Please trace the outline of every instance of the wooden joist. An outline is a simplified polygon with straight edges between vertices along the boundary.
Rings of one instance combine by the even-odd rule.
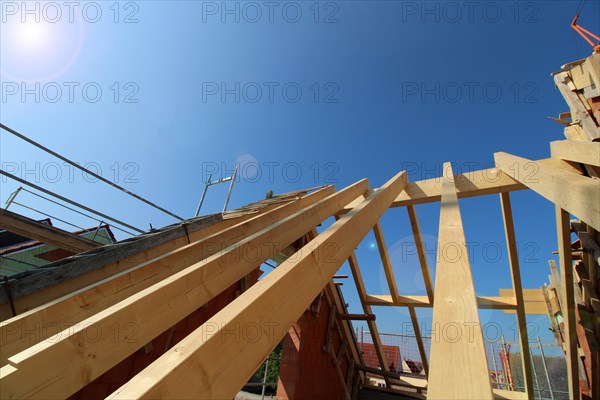
[[[101,244],[90,239],[83,237],[74,234],[56,227],[44,224],[29,218],[2,208],[0,208],[0,228],[4,229],[13,233],[44,243],[49,244],[76,254],[94,249],[101,246]]]
[[[443,171],[449,171],[442,185],[442,192],[436,273],[435,296],[432,321],[433,329],[439,329],[440,336],[431,339],[431,355],[428,382],[428,399],[492,399],[493,397],[481,324],[479,317],[476,298],[456,190],[450,163],[446,163]]]
[[[0,370],[0,383],[7,398],[24,396],[51,398],[68,397],[137,350],[141,343],[147,343],[233,284],[308,232],[368,189],[368,181],[362,180],[281,220],[274,219],[270,226],[254,234],[246,236],[239,232],[243,239],[227,248],[173,275],[82,321],[74,327],[60,333],[46,341],[37,344],[9,358],[9,364]],[[113,335],[103,335],[95,341],[88,340],[86,330],[90,325],[102,332],[111,332],[115,326],[124,326],[129,323],[137,328],[134,341],[128,336],[132,333],[125,329],[115,331]],[[243,298],[252,290],[248,290],[235,301]],[[266,353],[256,365],[264,360]],[[48,368],[51,359],[53,368]],[[317,297],[318,291],[311,299]],[[308,308],[310,301],[304,308]]]
[[[580,219],[595,229],[600,231],[600,180],[583,176],[575,172],[563,160],[551,159],[544,163],[530,160],[505,153],[495,153],[494,157],[502,171],[552,202]]]
[[[406,184],[406,172],[398,174],[302,248],[298,257],[286,261],[186,338],[110,396],[111,399],[152,398],[160,397],[233,398],[254,372],[256,367],[272,350],[287,333],[290,321],[296,321],[308,307],[387,209]],[[251,340],[239,340],[235,332],[241,333],[251,325],[257,326],[259,334]],[[244,354],[244,362],[232,362],[239,354]],[[333,257],[324,250],[335,248]],[[209,334],[206,327],[212,327]]]
[[[220,224],[201,231],[205,237],[187,245],[182,245],[174,250],[137,265],[36,309],[0,323],[0,366],[5,365],[9,357],[56,334],[56,330],[41,329],[37,327],[52,326],[61,326],[65,320],[71,325],[75,325],[136,293],[153,285],[193,264],[234,244],[240,239],[240,232],[250,235],[268,227],[276,221],[287,217],[333,193],[333,187],[327,187],[294,202],[281,205],[268,212],[253,217],[233,225],[229,222],[223,224],[224,229],[214,232]]]

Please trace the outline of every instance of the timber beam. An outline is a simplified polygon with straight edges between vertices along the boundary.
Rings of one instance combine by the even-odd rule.
[[[428,381],[428,399],[493,399],[484,340],[477,307],[477,303],[461,216],[456,189],[450,163],[446,163],[443,168],[447,175],[442,186],[442,191],[435,287],[432,326],[439,327],[441,331],[445,332],[454,327],[455,336],[441,337],[431,341],[431,353]]]
[[[287,333],[290,324],[297,320],[329,282],[341,266],[388,208],[406,184],[406,173],[402,171],[303,247],[298,256],[287,260],[204,324],[110,396],[111,399],[152,398],[160,397],[233,398],[252,375],[257,367]],[[235,332],[240,332],[251,324],[258,325],[260,334],[251,341],[237,339]],[[244,362],[230,362],[241,354],[244,354]],[[335,249],[332,256],[326,249]]]
[[[102,246],[102,244],[87,238],[79,236],[59,228],[41,223],[37,221],[2,208],[0,208],[0,228],[25,237],[66,250],[75,254],[85,252],[96,248]]]
[[[255,269],[336,212],[368,189],[368,181],[362,180],[281,220],[274,219],[270,226],[256,233],[245,236],[238,242],[186,268],[82,321],[78,324],[9,358],[9,365],[0,369],[0,383],[6,396],[11,397],[65,398],[71,395],[139,349],[139,343],[147,343]],[[93,326],[101,332],[111,332],[111,327],[131,324],[137,328],[135,342],[128,337],[130,331],[123,329],[112,335],[104,335],[93,341],[87,338],[86,327]],[[248,290],[235,301],[244,298],[252,290]],[[53,369],[47,369],[48,360],[52,360]],[[311,299],[317,297],[318,291]]]

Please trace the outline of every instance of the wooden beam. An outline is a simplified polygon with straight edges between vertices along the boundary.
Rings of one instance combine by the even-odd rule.
[[[422,337],[418,320],[414,307],[409,307],[409,312],[414,332],[422,363],[426,377],[429,373],[429,364]]]
[[[561,290],[559,294],[561,298],[561,310],[564,321],[564,337],[566,352],[567,374],[569,390],[569,398],[574,399],[579,399],[579,360],[576,328],[577,326],[576,313],[574,301],[573,270],[571,254],[571,247],[569,213],[557,205],[556,208],[556,216],[559,256],[559,263],[561,283]]]
[[[169,397],[174,398],[188,397],[201,398],[233,398],[252,375],[257,367],[287,333],[290,321],[296,321],[325,286],[384,212],[388,209],[393,200],[406,185],[406,172],[400,172],[377,191],[371,194],[353,210],[346,214],[306,245],[295,259],[285,261],[246,292],[173,348],[107,398],[119,399]],[[240,341],[232,331],[243,329],[251,324],[258,325],[259,332],[265,333],[266,326],[272,326],[271,334],[262,334],[250,341],[246,338]],[[244,362],[230,362],[244,353]],[[333,256],[325,250],[331,247],[336,250]],[[205,331],[208,326],[217,328],[209,334]]]
[[[102,244],[86,238],[49,225],[43,224],[37,221],[2,208],[0,208],[0,228],[4,229],[11,232],[40,242],[52,245],[76,254],[94,249],[100,247]]]
[[[436,273],[435,298],[432,321],[433,329],[438,329],[439,335],[431,340],[430,365],[428,384],[428,399],[492,399],[493,397],[481,324],[479,317],[476,298],[456,190],[450,163],[445,163],[444,168],[447,174],[442,185],[442,192]]]
[[[434,297],[433,287],[432,283],[427,258],[417,217],[415,207],[411,204],[406,207],[408,214],[414,238],[417,252],[422,272],[424,283],[426,289],[429,302],[433,305]]]
[[[374,314],[342,314],[340,313],[336,316],[341,320],[348,320],[353,321],[351,320],[360,321],[375,321],[376,319],[376,315]]]
[[[543,164],[539,162],[530,160],[505,153],[495,153],[494,158],[502,171],[524,184],[536,192],[593,227],[600,231],[600,180],[583,176],[574,172],[566,166],[564,161],[552,159],[550,163]]]
[[[362,180],[281,220],[273,220],[270,226],[254,234],[243,236],[242,240],[187,268],[172,275],[89,318],[48,340],[37,344],[9,358],[9,365],[0,369],[0,383],[6,395],[17,397],[25,395],[48,398],[68,397],[137,350],[139,345],[150,341],[246,275],[285,248],[368,189],[368,181]],[[87,329],[90,325],[100,332],[113,332],[113,335],[102,335],[96,340],[89,340]],[[135,339],[131,338],[131,330],[125,329],[115,331],[114,326],[127,326],[136,326]],[[236,299],[244,299],[251,289]],[[52,360],[52,369],[47,368],[48,360]],[[267,277],[279,270],[280,266]],[[266,358],[266,353],[258,363]],[[311,299],[317,297],[318,291]]]
[[[364,314],[372,314],[373,312],[371,307],[367,302],[367,296],[363,278],[355,253],[353,251],[348,258],[348,262],[355,282],[357,287],[357,290]],[[380,366],[383,371],[389,371],[389,366],[387,362],[387,358],[384,351],[378,329],[375,321],[367,321],[367,325],[372,339],[378,361]],[[386,377],[386,383],[389,383]]]
[[[397,288],[397,284],[393,270],[393,268],[387,249],[387,247],[380,224],[378,221],[373,228],[374,236],[375,236],[380,256],[386,277],[388,285],[392,298],[397,299],[399,293]]]
[[[526,189],[526,187],[495,167],[489,169],[479,170],[455,175],[455,185],[458,198],[466,198],[476,196],[493,194]],[[393,207],[397,207],[427,203],[440,201],[442,192],[443,177],[438,177],[409,183],[404,192],[401,193],[394,202]]]
[[[547,311],[542,289],[526,288],[528,289],[522,289],[524,311],[526,315],[546,315]],[[514,298],[514,293],[513,289],[509,289],[501,288],[498,295],[502,298]],[[507,314],[516,314],[516,305],[515,307],[504,311]]]
[[[388,295],[366,295],[366,304],[373,306],[392,306],[415,307],[432,307],[431,303],[429,303],[427,296],[409,295],[411,296],[400,296],[399,300],[395,301]],[[516,301],[514,297],[510,296],[476,296],[477,304],[480,309],[489,309],[512,310],[516,310]]]
[[[486,169],[473,171],[463,174],[459,174],[455,175],[455,182],[458,198],[464,198],[508,192],[527,189],[526,186],[518,182],[497,168]],[[408,183],[405,189],[397,198],[391,207],[398,207],[429,203],[440,201],[442,187],[443,177],[437,177]],[[358,199],[349,205],[344,209],[345,213],[358,204]]]
[[[141,263],[152,259],[233,225],[251,217],[251,215],[245,215],[235,219],[223,220],[221,214],[216,214],[183,224],[176,225],[159,232],[139,237],[134,240],[103,247],[100,252],[77,258],[51,269],[45,269],[19,280],[13,284],[11,289],[17,314],[21,314],[43,305],[121,272]],[[5,290],[0,290],[0,320],[9,319],[9,300],[5,297]]]
[[[534,398],[530,349],[528,338],[528,333],[525,310],[525,305],[521,280],[520,270],[514,225],[511,203],[509,193],[501,193],[500,198],[509,259],[509,264],[513,289],[513,295],[516,301],[516,310],[517,322],[519,330],[519,340],[521,351],[521,357],[525,390],[527,396]]]
[[[328,187],[291,203],[281,205],[266,213],[258,215],[234,225],[227,223],[221,231],[214,232],[214,229],[203,230],[203,238],[187,245],[181,244],[178,248],[107,278],[34,310],[0,323],[0,366],[5,365],[9,357],[56,334],[55,329],[40,329],[40,327],[62,326],[66,320],[72,326],[123,300],[212,255],[236,243],[240,238],[240,232],[250,235],[268,227],[275,221],[285,218],[335,192],[333,187]]]
[[[600,167],[600,142],[581,142],[569,140],[564,140],[560,141],[555,141],[550,143],[552,157],[560,158],[567,161],[571,161],[594,166]]]

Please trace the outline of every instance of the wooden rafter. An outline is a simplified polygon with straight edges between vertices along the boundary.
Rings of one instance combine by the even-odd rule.
[[[367,302],[367,296],[363,278],[355,253],[351,252],[348,258],[348,262],[357,288],[359,299],[365,314],[372,314],[373,312],[372,308]],[[384,352],[376,322],[374,321],[367,321],[367,325],[371,336],[379,364],[382,370],[389,372],[389,366]],[[387,376],[385,379],[387,384],[389,384]]]
[[[143,262],[110,277],[29,312],[0,323],[0,366],[5,365],[8,358],[33,345],[47,339],[56,333],[54,330],[40,330],[35,328],[42,326],[60,326],[61,322],[66,320],[71,324],[76,324],[123,300],[159,282],[193,264],[230,246],[239,240],[241,230],[249,235],[256,233],[272,224],[276,220],[287,217],[333,193],[333,187],[327,187],[294,202],[281,205],[270,211],[234,225],[227,223],[221,231],[203,230],[204,237],[188,245],[182,245],[174,250],[150,260]]]
[[[423,242],[415,207],[411,205],[406,206],[409,218],[417,252],[422,272],[424,283],[426,289],[429,302],[433,305],[434,296],[433,287],[431,279],[429,267]]]
[[[381,227],[379,221],[373,228],[374,236],[375,236],[380,256],[386,277],[390,293],[393,299],[398,299],[398,291],[397,284],[393,270],[393,267],[387,250],[387,246],[385,241]]]
[[[446,163],[443,170],[449,172],[442,185],[442,192],[436,273],[435,297],[432,322],[433,329],[439,329],[439,335],[431,341],[431,361],[428,384],[428,399],[465,399],[469,398],[492,399],[493,397],[481,324],[477,308],[477,304],[459,206],[450,163]],[[444,333],[453,327],[455,330],[450,334]]]
[[[138,342],[146,343],[185,317],[285,248],[368,189],[368,181],[362,180],[282,220],[273,220],[269,227],[244,238],[237,243],[139,292],[83,321],[75,327],[57,335],[56,339],[41,342],[9,358],[10,365],[0,368],[0,383],[5,393],[18,398],[26,393],[49,398],[68,397],[139,348]],[[86,327],[93,326],[103,332],[109,332],[114,325],[121,326],[128,323],[138,326],[135,343],[128,339],[128,330],[121,330],[113,335],[105,335],[93,342],[86,340]],[[49,359],[54,360],[52,369],[48,370],[46,366]],[[269,246],[256,246],[266,242]],[[43,380],[47,384],[41,385],[39,380]],[[237,298],[242,299],[249,291]]]
[[[509,264],[513,288],[513,293],[516,303],[516,313],[519,332],[519,340],[521,351],[521,357],[523,372],[525,391],[531,398],[534,398],[530,349],[529,345],[523,291],[521,281],[520,269],[518,255],[510,196],[509,193],[501,193],[500,196],[509,260]]]
[[[232,398],[254,372],[255,366],[263,360],[287,332],[289,321],[295,321],[308,307],[321,290],[327,285],[339,268],[391,204],[393,200],[406,185],[406,172],[398,174],[306,245],[300,255],[284,262],[273,271],[173,348],[110,396],[111,399],[152,398],[159,396],[176,397]],[[258,324],[261,330],[269,324],[274,327],[272,334],[259,336],[251,344],[246,340],[236,340],[235,335],[227,334],[228,330],[239,329],[253,323]],[[322,250],[330,246],[335,246],[336,252],[332,260]],[[207,324],[217,328],[209,336],[205,330]],[[244,353],[244,362],[230,362],[236,357]]]

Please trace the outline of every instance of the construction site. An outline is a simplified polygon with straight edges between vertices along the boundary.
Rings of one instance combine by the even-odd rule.
[[[227,210],[238,171],[206,182],[195,217],[185,219],[90,171],[13,126],[0,125],[2,135],[14,136],[179,220],[171,225],[141,230],[2,169],[1,175],[20,186],[0,209],[0,398],[5,399],[307,399],[600,399],[600,38],[580,25],[574,20],[571,28],[590,45],[592,55],[559,66],[547,81],[564,99],[564,112],[552,118],[564,128],[564,139],[547,143],[548,158],[540,159],[499,151],[492,155],[495,167],[460,173],[445,159],[441,176],[412,181],[402,169],[376,187],[366,177],[347,186],[321,185],[284,193],[271,192],[244,206]],[[497,296],[481,295],[473,278],[463,213],[479,197],[495,198],[502,222],[493,228],[503,232],[506,261],[497,265],[510,273],[511,287],[496,286]],[[540,254],[547,266],[547,279],[535,287],[523,285],[518,226],[511,201],[515,194],[528,191],[553,204],[555,212],[545,217],[556,229],[555,254]],[[382,222],[384,214],[401,213],[408,219],[424,295],[407,294],[404,277],[398,274]],[[64,230],[53,215],[38,219],[23,215],[15,207],[26,207],[23,195],[33,195],[96,216],[97,225]],[[427,204],[438,209],[435,266],[428,257],[417,208]],[[377,266],[361,264],[357,249],[369,239],[380,261],[384,292],[373,292],[364,282]],[[486,311],[515,316],[515,338],[487,339],[493,317],[481,318]],[[404,310],[410,322],[410,333],[380,331],[381,314],[395,308]],[[202,206],[213,185],[228,188],[223,212],[201,214]],[[529,331],[527,315],[546,320],[555,342],[547,343]],[[427,309],[432,313],[431,329],[424,333],[418,312]],[[347,300],[349,287],[357,292],[359,313]]]

